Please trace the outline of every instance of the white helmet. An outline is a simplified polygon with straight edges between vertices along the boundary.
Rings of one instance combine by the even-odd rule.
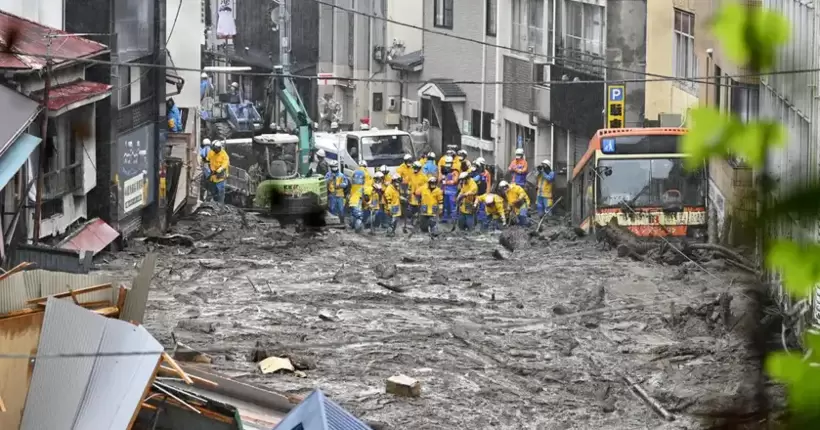
[[[493,195],[491,194],[487,194],[485,198],[485,204],[492,204],[494,201]]]
[[[431,152],[428,153],[428,158],[435,158],[435,153],[431,151]]]
[[[503,181],[503,180],[499,182],[498,186],[503,189],[509,187],[509,183],[507,181]]]
[[[207,138],[206,138],[202,140],[201,145],[202,146],[207,146],[211,145],[211,140]]]
[[[379,167],[379,171],[384,174],[388,174],[385,172],[389,172],[389,168],[385,165],[383,165]]]
[[[401,175],[397,174],[393,174],[392,176],[392,180],[395,181],[401,181],[402,179]]]
[[[487,162],[486,161],[483,157],[479,157],[475,159],[474,164],[479,165],[483,165]]]
[[[201,75],[201,79],[208,79],[209,77],[207,73],[203,72]]]
[[[468,178],[469,177],[469,173],[467,172],[461,172],[459,176],[459,180],[463,180]]]
[[[446,156],[444,160],[445,162],[445,164],[452,164],[454,160],[453,161],[453,157],[450,156]]]
[[[382,179],[384,178],[384,174],[381,172],[376,172],[374,175],[374,179]]]
[[[232,82],[231,85],[232,88],[238,88],[239,86],[240,85],[236,82]]]
[[[213,148],[222,148],[223,146],[223,142],[218,140],[214,142],[213,143]]]
[[[550,160],[546,159],[545,159],[540,163],[543,165],[545,165],[551,167],[551,163]]]
[[[413,161],[412,167],[415,169],[421,169],[422,167],[422,165],[420,161],[415,161],[414,163]]]
[[[462,149],[461,149],[457,151],[457,154],[460,156],[466,157],[468,153],[467,152],[466,150]]]
[[[339,126],[338,122],[331,122],[330,126],[332,130],[333,129],[338,129],[339,127]]]
[[[404,161],[411,161],[413,157],[409,154],[405,154],[403,158]]]
[[[517,150],[516,148],[515,155],[516,157],[525,155],[524,154],[524,150],[522,148],[518,148]]]
[[[340,165],[339,164],[337,160],[330,160],[329,159],[328,164],[331,168],[336,168]]]
[[[456,151],[454,149],[450,148],[448,148],[446,152],[446,154],[451,155],[455,155],[456,153]]]
[[[326,153],[323,149],[319,149],[316,153],[317,156],[322,158],[326,157]]]
[[[359,163],[359,166],[363,167],[367,167],[367,162],[365,160],[361,160]]]
[[[434,176],[432,176],[428,178],[428,184],[433,183],[431,184],[436,184],[438,183],[438,179]]]

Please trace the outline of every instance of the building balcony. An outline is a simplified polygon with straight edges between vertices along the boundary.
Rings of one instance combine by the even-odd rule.
[[[600,77],[605,76],[606,65],[604,56],[599,53],[600,46],[583,39],[577,38],[570,36],[565,36],[565,41],[556,47],[556,59],[555,63],[567,68],[589,75]],[[557,80],[563,77],[553,75],[552,78]]]
[[[43,200],[50,200],[59,198],[65,195],[70,194],[82,189],[82,185],[83,174],[82,163],[79,162],[58,170],[46,172],[43,177],[44,184],[43,191]]]

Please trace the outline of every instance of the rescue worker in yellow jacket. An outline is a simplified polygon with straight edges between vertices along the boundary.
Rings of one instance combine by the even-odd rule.
[[[206,157],[211,173],[210,180],[213,184],[211,189],[215,191],[215,200],[224,205],[225,199],[225,182],[228,176],[230,163],[228,153],[224,150],[222,141],[215,141],[212,146]]]
[[[407,188],[410,182],[410,179],[413,173],[413,169],[412,167],[413,161],[413,157],[409,154],[405,154],[403,158],[403,163],[397,168],[396,173],[401,176],[402,182],[400,190],[405,196],[407,193]]]
[[[380,171],[374,174],[373,194],[371,196],[369,208],[370,215],[369,217],[371,230],[381,227],[384,223],[385,214],[383,202],[383,194],[385,189],[384,180],[385,175]]]
[[[551,210],[553,203],[553,183],[555,179],[555,173],[551,168],[551,164],[549,160],[545,159],[537,168],[537,173],[538,171],[536,182],[537,187],[536,200],[536,209],[539,216],[542,216]]]
[[[361,232],[364,227],[365,215],[365,211],[369,209],[369,202],[373,191],[371,187],[360,186],[356,191],[351,190],[348,200],[348,205],[351,217],[350,224],[353,229],[357,232]]]
[[[420,203],[419,196],[419,191],[426,186],[428,178],[422,171],[422,166],[420,162],[417,161],[412,164],[413,173],[410,179],[408,188],[409,192],[408,210],[406,216],[412,220],[418,213]]]
[[[506,199],[506,203],[510,209],[510,221],[516,220],[519,226],[529,226],[528,210],[530,203],[529,197],[523,187],[517,184],[510,184],[506,181],[501,181],[499,184],[499,189]]]
[[[387,235],[390,237],[395,236],[395,232],[398,222],[402,215],[402,205],[400,188],[403,181],[402,176],[398,174],[394,174],[391,181],[384,191],[384,203],[387,214],[387,229],[388,227]]]
[[[456,145],[447,145],[447,151],[439,159],[437,165],[440,173],[443,175],[443,168],[447,163],[447,157],[450,157],[452,159],[450,167],[460,173],[462,170],[461,162],[461,158],[457,156]]]
[[[489,193],[479,196],[475,204],[477,207],[479,203],[483,203],[486,211],[486,218],[482,224],[482,230],[486,231],[490,229],[497,230],[503,225],[506,224],[506,218],[504,205],[504,201],[501,196],[492,193]]]
[[[330,213],[339,217],[341,224],[344,225],[345,211],[345,194],[350,185],[347,177],[340,170],[338,160],[329,160],[328,164],[331,170],[325,176],[325,180],[327,185],[328,199],[328,204]]]
[[[442,213],[444,196],[442,191],[438,186],[438,181],[436,177],[430,177],[427,181],[427,186],[420,189],[417,193],[420,203],[420,225],[423,232],[428,232],[433,236],[438,236],[438,218]]]
[[[458,224],[462,230],[468,231],[473,229],[474,225],[474,210],[478,187],[476,183],[470,176],[469,172],[464,172],[459,175],[459,190],[457,199],[459,214]]]

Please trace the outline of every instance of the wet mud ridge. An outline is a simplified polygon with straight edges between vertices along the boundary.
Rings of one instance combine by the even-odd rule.
[[[549,223],[538,237],[522,231],[493,235],[445,233],[434,241],[422,234],[389,238],[330,228],[308,234],[229,207],[206,207],[174,227],[178,237],[136,242],[126,252],[107,256],[103,270],[129,275],[142,253],[153,250],[161,254],[145,323],[153,335],[170,346],[173,333],[177,341],[204,350],[215,369],[287,394],[306,394],[316,386],[363,419],[394,429],[576,429],[701,428],[699,416],[752,393],[745,378],[756,371],[745,349],[743,335],[752,276],[720,261],[670,264],[658,259],[620,257],[594,238],[581,238],[565,227]],[[408,399],[385,393],[385,379],[401,373],[421,381],[421,397]],[[270,356],[290,358],[295,371],[262,374],[257,363]]]

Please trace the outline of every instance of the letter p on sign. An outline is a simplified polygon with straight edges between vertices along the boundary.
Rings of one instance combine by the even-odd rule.
[[[610,87],[609,92],[609,101],[614,102],[619,102],[623,101],[624,92],[623,87]]]

